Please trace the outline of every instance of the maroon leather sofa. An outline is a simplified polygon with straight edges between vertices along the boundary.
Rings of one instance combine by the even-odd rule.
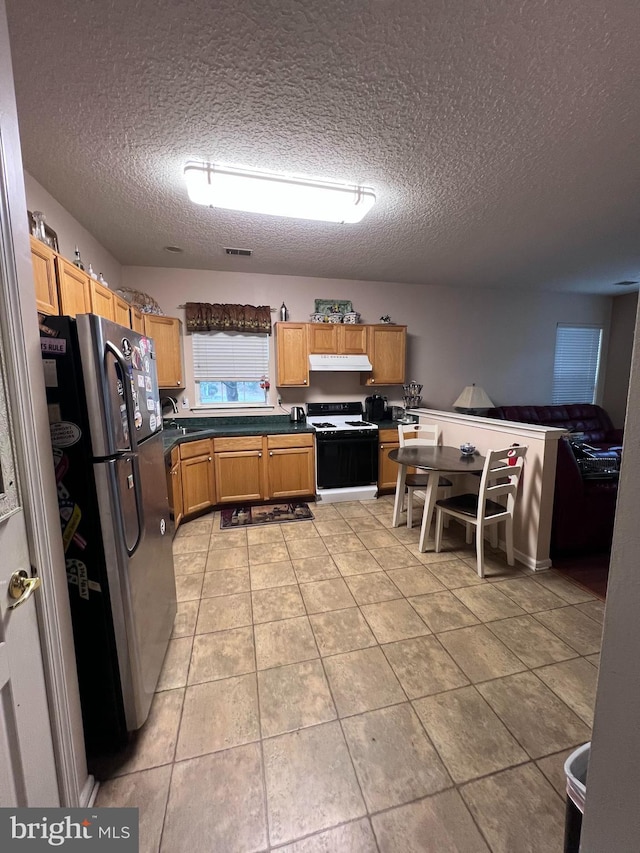
[[[617,478],[592,479],[584,478],[568,439],[558,441],[558,449],[551,540],[551,557],[588,552],[605,552],[611,547],[617,495]],[[614,428],[606,411],[599,406],[590,404],[574,404],[561,406],[506,406],[489,409],[487,417],[565,429],[572,433],[583,433],[583,442],[597,449],[597,456],[619,457],[622,451],[623,431]]]

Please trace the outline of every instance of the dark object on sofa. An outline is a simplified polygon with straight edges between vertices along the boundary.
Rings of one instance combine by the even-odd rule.
[[[577,553],[607,551],[611,544],[617,495],[617,477],[584,477],[569,437],[558,440],[558,445],[551,541],[551,556]],[[616,466],[622,451],[623,430],[614,429],[606,410],[594,404],[574,404],[561,406],[507,406],[489,409],[487,417],[565,429],[573,435],[581,434],[579,439],[594,449],[593,458],[612,458]]]

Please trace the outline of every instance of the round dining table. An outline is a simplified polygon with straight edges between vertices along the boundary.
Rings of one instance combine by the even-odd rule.
[[[428,483],[425,489],[425,498],[419,543],[419,551],[426,551],[426,542],[432,519],[439,479],[442,474],[480,473],[483,469],[486,458],[477,453],[470,455],[463,455],[459,448],[451,446],[428,446],[420,445],[412,447],[409,444],[389,452],[389,459],[399,464],[394,505],[392,527],[400,527],[406,481],[407,467],[415,467],[429,473]]]

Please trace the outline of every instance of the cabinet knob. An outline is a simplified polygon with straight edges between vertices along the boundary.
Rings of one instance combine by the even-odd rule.
[[[273,451],[270,451],[269,454],[272,458],[273,455]]]
[[[303,380],[303,384],[307,385],[305,384],[307,384],[307,380],[305,380],[307,379]]]
[[[262,452],[259,452],[258,455],[259,458],[262,458]]]
[[[209,463],[210,462],[212,461],[212,457],[210,455],[208,458]]]
[[[383,450],[385,449],[385,446],[384,445],[380,445],[380,449]]]
[[[181,384],[180,380],[177,380],[177,383],[175,384],[179,385]]]

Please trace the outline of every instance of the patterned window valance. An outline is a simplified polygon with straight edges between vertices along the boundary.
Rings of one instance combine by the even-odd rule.
[[[234,304],[202,303],[187,302],[185,306],[187,332],[219,331],[238,331],[236,332],[271,334],[271,310],[269,306],[258,306]]]

